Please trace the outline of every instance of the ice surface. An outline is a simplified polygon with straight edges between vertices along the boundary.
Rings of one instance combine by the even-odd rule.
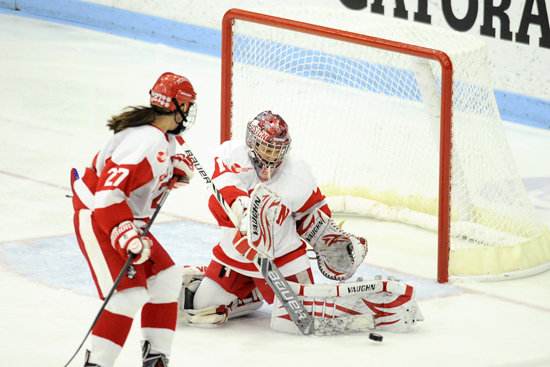
[[[0,153],[0,335],[1,365],[63,366],[76,350],[101,306],[84,260],[79,252],[73,232],[69,182],[69,171],[73,167],[83,170],[110,134],[105,126],[106,120],[127,105],[148,104],[148,89],[161,73],[169,71],[186,75],[198,91],[198,121],[186,138],[194,152],[208,172],[212,171],[212,152],[219,142],[220,59],[73,27],[9,15],[0,14]],[[436,284],[436,251],[431,245],[434,234],[404,225],[377,222],[353,217],[344,217],[346,230],[369,238],[369,255],[357,275],[368,279],[377,274],[394,275],[416,286],[420,306],[426,319],[408,334],[382,333],[385,341],[376,344],[363,334],[328,337],[307,337],[284,334],[270,330],[270,306],[266,305],[250,316],[230,321],[221,328],[208,330],[177,326],[171,366],[385,366],[550,366],[550,350],[547,339],[550,328],[550,272],[522,279],[492,283]],[[188,189],[173,191],[151,231],[166,247],[178,264],[206,264],[217,238],[218,229],[204,204],[204,183],[196,177]],[[550,222],[550,132],[505,122],[508,138],[530,197],[546,224]],[[139,325],[136,321],[116,366],[140,366]],[[400,239],[388,243],[385,233],[400,232]],[[70,365],[82,366],[83,351]],[[314,266],[316,281],[324,281]]]

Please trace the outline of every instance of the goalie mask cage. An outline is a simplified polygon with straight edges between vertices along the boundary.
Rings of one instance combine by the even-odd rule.
[[[289,124],[293,151],[310,164],[333,212],[355,213],[379,219],[412,224],[438,233],[438,282],[447,282],[449,277],[488,280],[524,276],[543,271],[550,267],[550,233],[539,218],[525,191],[510,151],[492,90],[484,42],[469,35],[365,13],[327,9],[274,8],[264,9],[259,13],[233,9],[225,14],[222,29],[222,85],[221,140],[244,139],[246,123],[264,109],[280,114]]]

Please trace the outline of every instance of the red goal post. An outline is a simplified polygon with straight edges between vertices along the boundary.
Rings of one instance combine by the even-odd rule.
[[[437,209],[438,256],[437,281],[443,284],[449,280],[449,254],[451,250],[451,228],[453,215],[451,204],[452,153],[453,105],[453,62],[447,53],[440,50],[340,29],[332,28],[313,23],[289,19],[288,17],[276,16],[236,9],[231,9],[224,16],[222,26],[222,61],[221,142],[237,137],[244,132],[244,118],[240,117],[234,121],[237,110],[242,108],[243,104],[255,105],[251,99],[235,100],[236,87],[234,66],[239,62],[235,58],[235,24],[241,22],[262,25],[268,28],[276,28],[368,48],[384,50],[397,54],[402,54],[436,62],[440,65],[441,73],[438,78],[440,101],[440,110],[431,114],[439,116],[439,142],[435,144],[439,148],[438,167],[438,186]],[[282,39],[260,43],[259,49],[270,47],[268,43],[272,42],[279,45],[284,44],[286,40]],[[255,43],[259,44],[257,40],[262,38],[262,34],[250,33],[247,38],[255,38]],[[273,108],[268,105],[259,103],[256,112]],[[278,71],[269,70],[265,72],[266,79]],[[480,274],[471,273],[473,275],[483,275],[494,270],[482,269]],[[258,65],[254,65],[251,75],[258,72]],[[263,83],[261,77],[253,83]],[[248,112],[248,119],[253,117],[254,113]],[[291,132],[294,121],[290,120]],[[295,64],[296,58],[289,61]],[[267,54],[261,57],[270,58]],[[547,246],[546,242],[541,246]]]

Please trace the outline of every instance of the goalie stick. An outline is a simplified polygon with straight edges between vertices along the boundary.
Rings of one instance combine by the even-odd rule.
[[[300,300],[289,284],[284,278],[272,260],[266,257],[260,255],[257,259],[257,265],[262,275],[268,284],[273,290],[289,315],[300,331],[305,335],[315,334],[314,321],[313,316],[309,314]]]
[[[306,309],[289,283],[282,275],[278,268],[272,260],[258,252],[257,262],[254,263],[289,315],[291,319],[301,332],[305,335],[319,335],[317,336],[346,334],[352,332],[370,330],[375,328],[374,320],[372,315],[358,315],[351,317],[347,320],[333,319],[320,320],[312,316]],[[192,161],[195,167],[208,186],[227,215],[236,228],[239,228],[240,219],[235,214],[227,203],[193,153],[183,138],[179,135],[176,139],[186,154]]]
[[[68,366],[76,356],[84,344],[103,312],[123,277],[130,268],[132,262],[137,255],[130,252],[128,258],[117,277],[110,291],[104,301],[102,306],[83,340],[73,355],[64,367]],[[167,189],[159,201],[158,205],[150,220],[145,227],[141,236],[141,238],[145,237],[148,233],[150,228],[169,194],[177,181],[177,177],[173,176]],[[78,179],[78,175],[77,171],[74,167],[71,171],[71,186],[76,179]]]

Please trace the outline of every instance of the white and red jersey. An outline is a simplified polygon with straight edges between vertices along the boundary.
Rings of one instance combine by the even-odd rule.
[[[327,205],[308,164],[295,156],[288,154],[273,179],[263,183],[282,197],[282,204],[280,214],[273,229],[275,264],[279,267],[284,277],[289,276],[310,268],[310,261],[305,253],[306,245],[296,231],[301,222],[313,209],[320,208],[330,216],[330,210]],[[215,151],[215,169],[212,180],[215,185],[229,205],[233,204],[237,197],[250,195],[256,185],[260,182],[247,151],[247,147],[244,141],[226,141]],[[209,198],[209,207],[221,228],[221,241],[213,250],[215,260],[246,275],[254,277],[261,277],[255,266],[234,249],[233,240],[236,233],[236,229],[212,194]]]
[[[87,168],[83,176],[74,183],[75,198],[74,199],[75,209],[88,209],[94,211],[94,220],[109,236],[113,227],[126,220],[131,220],[139,227],[143,227],[149,221],[173,174],[173,167],[171,157],[175,154],[177,145],[174,135],[166,134],[154,125],[144,125],[144,126],[128,128],[115,134],[104,146],[95,157],[91,167]]]

